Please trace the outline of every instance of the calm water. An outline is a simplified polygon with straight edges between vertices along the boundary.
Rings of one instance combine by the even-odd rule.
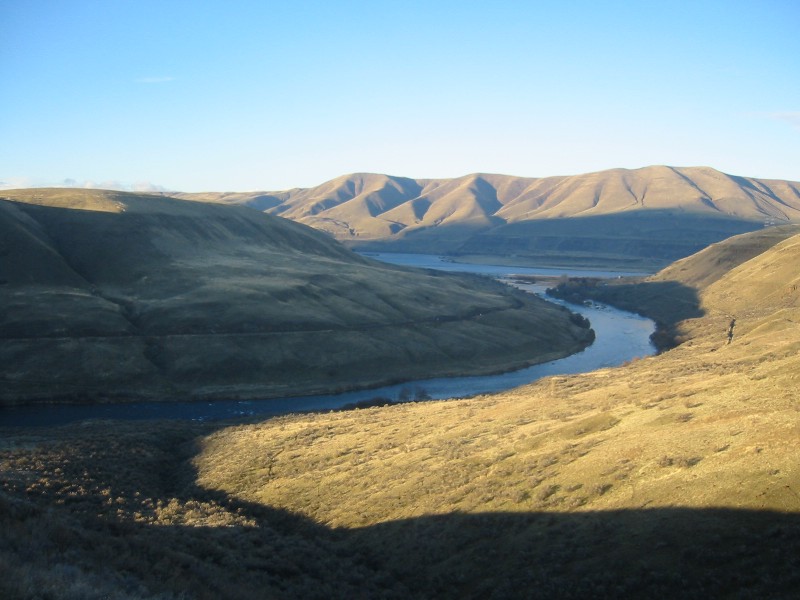
[[[618,365],[634,358],[653,354],[655,350],[648,338],[655,328],[652,320],[602,305],[578,307],[570,305],[570,309],[587,317],[596,333],[596,341],[583,352],[555,361],[500,375],[419,380],[381,388],[338,394],[249,401],[181,402],[138,402],[127,404],[77,406],[71,405],[51,405],[0,410],[0,426],[35,426],[54,425],[89,419],[175,419],[214,420],[250,416],[272,416],[303,411],[337,409],[349,404],[380,397],[396,401],[411,400],[422,397],[434,399],[471,396],[476,394],[506,390],[549,375],[578,373]],[[501,278],[515,274],[559,276],[565,274],[573,276],[610,277],[642,274],[569,269],[531,268],[453,263],[433,255],[388,254],[368,254],[373,258],[395,264],[452,271],[479,273]],[[536,284],[514,284],[534,294],[544,295],[544,286]]]

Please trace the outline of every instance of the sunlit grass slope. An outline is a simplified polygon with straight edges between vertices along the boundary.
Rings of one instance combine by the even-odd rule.
[[[359,257],[327,236],[308,227],[246,208],[104,191],[48,190],[3,191],[0,207],[0,400],[9,403],[33,400],[115,400],[139,397],[172,398],[267,397],[347,388],[429,376],[496,371],[549,359],[579,350],[589,342],[591,333],[572,324],[566,311],[484,278],[400,269]]]
[[[796,512],[800,507],[800,307],[798,300],[800,237],[773,234],[760,236],[766,249],[719,274],[713,283],[695,289],[703,316],[682,323],[686,341],[675,350],[625,366],[578,376],[548,379],[507,393],[461,401],[402,406],[354,413],[294,417],[222,430],[205,440],[203,450],[195,460],[201,485],[261,504],[284,508],[330,526],[357,528],[429,515],[592,511],[720,508]],[[632,530],[622,546],[594,549],[631,562],[655,551],[646,564],[682,569],[674,540],[654,549],[641,546],[637,536],[652,543],[651,536]],[[491,540],[458,551],[467,562],[492,548]],[[720,260],[741,249],[746,237],[714,248]],[[726,552],[717,543],[697,550],[698,554]],[[473,585],[488,574],[467,571],[465,579]],[[690,259],[677,269],[691,270],[695,267]],[[591,554],[580,560],[588,563],[599,558]],[[706,255],[694,258],[702,265]]]

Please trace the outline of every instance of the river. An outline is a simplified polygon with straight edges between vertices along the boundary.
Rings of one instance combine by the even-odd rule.
[[[103,405],[46,405],[0,409],[0,426],[50,426],[91,419],[149,420],[154,419],[188,419],[203,421],[256,416],[268,417],[296,412],[330,410],[377,398],[395,401],[454,398],[510,389],[550,375],[573,374],[621,364],[635,358],[653,354],[655,350],[649,339],[655,327],[651,320],[604,305],[594,304],[590,306],[568,306],[589,319],[596,334],[596,341],[583,351],[562,359],[499,375],[427,379],[374,389],[335,394],[247,401],[181,402],[139,402]],[[394,264],[451,271],[479,273],[502,279],[515,274],[521,275],[595,277],[612,277],[643,274],[571,269],[515,267],[450,262],[443,258],[431,255],[372,253],[369,257]],[[518,288],[544,296],[545,285],[514,283]]]

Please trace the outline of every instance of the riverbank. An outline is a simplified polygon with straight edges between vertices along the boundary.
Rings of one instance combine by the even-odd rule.
[[[524,255],[506,255],[452,254],[444,255],[444,259],[457,263],[495,265],[515,267],[578,270],[586,270],[620,272],[628,273],[633,272],[650,273],[655,272],[668,265],[671,261],[643,258],[598,256],[590,254],[584,254],[566,255],[562,253],[551,253],[530,256]]]

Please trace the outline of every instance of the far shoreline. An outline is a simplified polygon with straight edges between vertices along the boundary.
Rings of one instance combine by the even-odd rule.
[[[372,258],[383,255],[404,255],[437,256],[444,262],[456,264],[493,266],[556,270],[562,269],[603,271],[644,276],[651,275],[669,265],[673,261],[653,259],[632,259],[597,256],[590,257],[586,256],[561,255],[535,256],[480,254],[454,254],[431,252],[416,252],[396,250],[362,250],[355,246],[349,247],[359,255]]]

